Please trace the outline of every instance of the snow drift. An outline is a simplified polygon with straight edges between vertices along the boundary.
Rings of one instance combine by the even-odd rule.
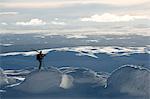
[[[14,88],[15,89],[30,93],[41,93],[49,91],[55,91],[58,87],[59,89],[59,87],[61,80],[61,76],[62,74],[56,69],[52,69],[50,70],[44,70],[31,72],[31,73],[27,75],[25,81],[23,82],[19,85]]]
[[[114,71],[108,79],[108,88],[109,88],[118,92],[123,93],[124,93],[135,96],[150,96],[150,72],[149,70],[142,67],[134,66],[124,66]]]

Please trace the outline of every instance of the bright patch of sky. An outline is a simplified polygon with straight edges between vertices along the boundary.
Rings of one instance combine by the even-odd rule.
[[[0,3],[0,33],[30,33],[37,32],[53,34],[65,34],[69,33],[69,35],[74,34],[72,35],[79,34],[83,35],[84,33],[93,35],[96,34],[100,35],[105,34],[122,34],[120,35],[127,34],[150,35],[148,32],[150,29],[150,1],[148,0],[60,0],[7,0],[1,0]]]

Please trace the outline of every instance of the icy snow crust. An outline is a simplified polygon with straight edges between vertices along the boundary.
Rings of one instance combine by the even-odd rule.
[[[150,98],[150,85],[149,87],[150,81],[150,70],[142,67],[137,66],[127,65],[128,66],[123,66],[115,70],[110,74],[109,73],[97,72],[91,70],[86,68],[63,67],[61,68],[51,68],[53,67],[42,69],[41,71],[35,70],[34,70],[25,76],[25,80],[22,82],[14,84],[8,88],[2,89],[4,92],[6,89],[6,94],[7,96],[7,92],[11,93],[11,90],[18,92],[23,92],[25,96],[27,94],[25,93],[36,94],[42,94],[49,93],[47,94],[52,95],[56,94],[53,92],[60,92],[59,94],[57,93],[57,95],[62,95],[66,93],[74,94],[78,95],[80,94],[84,95],[102,97],[100,96],[107,97],[118,97],[122,97],[122,95],[127,95],[126,98],[122,98],[125,99],[130,96],[139,96],[142,98],[129,98],[132,99],[148,99],[149,96]],[[7,73],[9,72],[9,75],[10,73],[7,69]],[[5,79],[1,79],[3,80],[5,83]],[[112,99],[110,98],[105,98],[108,99]],[[116,99],[120,99],[118,98],[113,98]],[[22,73],[24,73],[23,70]]]

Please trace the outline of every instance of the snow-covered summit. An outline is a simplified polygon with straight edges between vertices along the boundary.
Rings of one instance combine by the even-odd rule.
[[[39,70],[34,71],[27,75],[25,80],[19,85],[14,88],[15,89],[30,93],[41,93],[49,91],[55,91],[58,87],[59,89],[59,87],[61,80],[61,74],[62,76],[61,72],[57,71],[59,70],[54,70],[55,69],[51,70],[45,70],[37,71]]]

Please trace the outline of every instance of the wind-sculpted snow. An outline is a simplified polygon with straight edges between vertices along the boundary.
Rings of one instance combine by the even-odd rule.
[[[14,86],[18,84],[24,80],[24,78],[19,75],[19,76],[16,76],[16,75],[14,76],[13,74],[12,75],[9,75],[9,73],[12,73],[12,71],[14,71],[14,70],[8,70],[6,71],[0,68],[0,89],[4,88],[4,87],[11,87]],[[8,72],[10,72],[8,73]],[[13,76],[12,76],[13,75]]]
[[[20,90],[25,92],[34,93],[41,93],[49,91],[55,91],[58,87],[59,89],[59,87],[61,80],[61,73],[57,70],[53,69],[51,70],[47,70],[37,71],[39,70],[30,73],[30,74],[27,75],[25,81],[23,82],[19,85],[15,87],[15,89]]]
[[[77,84],[92,84],[96,86],[105,86],[107,82],[106,83],[108,75],[103,75],[105,74],[99,75],[95,72],[91,70],[84,68],[78,68],[68,67],[64,67],[59,69],[61,70],[61,71],[66,74],[70,76],[72,76],[68,78],[70,78],[70,83],[72,82],[74,85],[75,86]],[[71,78],[72,77],[72,79]]]
[[[99,99],[100,97],[103,99],[149,99],[150,95],[150,85],[149,87],[150,79],[150,70],[146,69],[142,67],[127,65],[119,68],[115,70],[111,74],[104,72],[99,72],[101,71],[96,72],[92,70],[86,68],[68,67],[55,68],[53,67],[46,67],[39,71],[36,69],[27,69],[32,71],[28,74],[26,74],[25,79],[22,83],[18,83],[10,85],[9,88],[7,86],[6,89],[0,89],[4,91],[5,92],[0,92],[3,94],[7,96],[11,95],[15,97],[18,96],[16,93],[21,93],[19,97],[21,97],[33,95],[38,95],[42,99],[40,95],[45,95],[50,98],[53,96],[58,96],[64,98],[64,96],[72,97],[73,96],[91,97],[95,97],[95,99]],[[7,71],[4,71],[10,75],[11,72],[14,73],[14,71],[5,70]],[[20,71],[20,73],[16,73],[20,75],[25,73],[22,71]],[[8,78],[7,75],[6,78]],[[16,71],[19,72],[18,70]]]
[[[135,96],[150,96],[150,71],[147,69],[141,67],[135,66],[124,66],[114,71],[108,79],[108,88],[109,88],[116,91],[121,93],[125,93]]]
[[[5,46],[6,47],[14,45],[12,44],[4,44],[0,43],[0,46]]]
[[[46,68],[41,71],[33,71],[27,75],[24,81],[19,85],[14,87],[14,89],[15,89],[30,93],[42,93],[47,91],[48,92],[59,90],[59,88],[68,89],[75,88],[77,84],[78,85],[81,84],[81,86],[85,84],[90,84],[94,86],[105,86],[106,84],[106,79],[107,81],[106,75],[99,75],[95,72],[91,70],[87,69],[80,68],[64,67],[60,68],[59,70],[57,69],[51,68],[53,67],[49,67],[47,68]],[[93,87],[91,86],[85,86],[88,87]]]
[[[9,83],[7,77],[6,73],[5,75],[4,72],[4,71],[1,67],[0,69],[0,88],[5,85]]]
[[[58,48],[48,49],[44,49],[42,50],[44,54],[49,53],[51,51],[68,51],[77,52],[77,54],[75,55],[82,56],[89,56],[94,58],[98,58],[99,57],[95,55],[98,53],[105,53],[111,55],[120,56],[124,55],[128,55],[136,53],[148,53],[149,55],[150,51],[148,46],[146,47],[120,47],[116,46],[104,47],[100,47],[84,46],[80,46],[78,47],[70,47]],[[35,51],[31,51],[29,52],[16,52],[4,53],[0,54],[0,56],[10,56],[17,55],[32,56],[37,54],[37,52]]]
[[[9,76],[25,76],[31,72],[33,70],[5,70],[4,73]]]

